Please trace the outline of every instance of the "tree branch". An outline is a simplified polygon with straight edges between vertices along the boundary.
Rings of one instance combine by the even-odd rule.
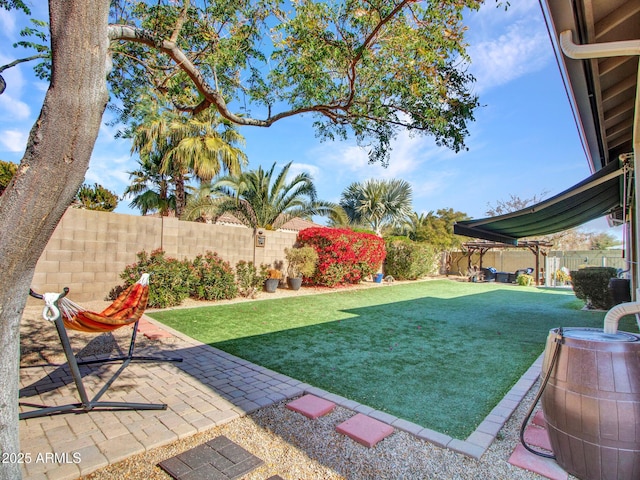
[[[0,67],[0,73],[21,63],[28,62],[36,59],[47,58],[49,57],[49,54],[45,53],[41,53],[32,56],[16,60]]]
[[[32,56],[21,59],[16,60],[0,67],[0,73],[4,72],[3,71],[22,63],[42,58],[46,58],[50,55],[44,53],[40,53]],[[0,95],[3,94],[6,88],[6,82],[0,74]]]
[[[402,0],[386,17],[381,20],[363,42],[350,64],[348,74],[350,92],[346,100],[330,105],[317,105],[284,111],[272,116],[270,112],[266,119],[258,119],[249,117],[239,116],[230,111],[224,97],[213,87],[209,84],[197,67],[174,41],[157,39],[149,32],[129,25],[109,25],[109,39],[113,41],[126,41],[143,44],[156,49],[166,54],[187,74],[204,98],[199,104],[194,106],[182,105],[174,105],[180,110],[194,114],[201,112],[213,105],[218,110],[222,117],[238,125],[267,127],[282,119],[300,114],[313,112],[323,114],[334,122],[340,117],[335,110],[347,111],[353,103],[355,92],[356,66],[362,58],[364,52],[374,41],[382,27],[389,22],[404,8],[410,3],[414,3],[419,0]]]
[[[184,0],[183,8],[178,18],[172,34],[169,41],[173,43],[177,42],[178,37],[183,26],[187,18],[188,11],[190,4],[190,0]]]
[[[350,93],[345,107],[347,108],[352,102],[355,95],[356,66],[361,60],[364,52],[373,42],[384,25],[397,15],[397,13],[401,10],[408,4],[416,2],[418,0],[403,0],[400,4],[395,7],[386,17],[381,19],[376,26],[364,41],[357,51],[356,55],[350,64],[347,76],[349,80],[350,88]]]
[[[180,48],[173,42],[155,39],[152,35],[145,31],[131,26],[123,25],[109,25],[109,40],[114,41],[127,41],[143,44],[167,54],[190,78],[200,93],[204,96],[204,100],[199,104],[192,107],[181,105],[175,107],[182,110],[196,114],[214,105],[221,115],[228,120],[239,125],[268,127],[282,119],[304,113],[315,112],[324,114],[330,118],[334,116],[332,110],[345,108],[338,105],[318,105],[285,111],[262,120],[248,117],[239,116],[230,111],[227,104],[222,95],[209,84],[198,69]]]

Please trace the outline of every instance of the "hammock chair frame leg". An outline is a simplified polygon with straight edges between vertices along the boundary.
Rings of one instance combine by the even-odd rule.
[[[136,342],[139,319],[133,326],[133,330],[128,352],[126,355],[110,357],[103,359],[83,360],[76,357],[78,365],[100,364],[124,361],[163,362],[181,362],[184,360],[179,357],[141,356],[133,355]]]
[[[112,362],[116,359],[111,359],[83,362],[78,362],[73,352],[71,345],[61,314],[58,314],[54,321],[69,367],[72,376],[81,402],[56,406],[50,406],[21,402],[20,405],[34,407],[36,410],[19,413],[19,420],[65,413],[84,413],[94,410],[100,411],[105,410],[167,410],[167,404],[99,401],[109,388],[134,358],[132,354],[134,349],[137,326],[136,321],[128,355],[122,357],[123,363],[119,368],[94,397],[90,399],[83,382],[79,366],[80,364]],[[140,357],[155,360],[182,361],[182,359],[171,359],[148,357]],[[41,295],[30,292],[35,298],[42,298]]]
[[[64,350],[65,355],[68,361],[69,368],[78,392],[81,401],[78,403],[56,406],[46,406],[21,403],[21,405],[41,407],[36,410],[20,413],[19,418],[24,419],[33,418],[51,415],[58,413],[84,413],[95,409],[98,410],[166,410],[167,404],[156,404],[121,402],[116,402],[98,401],[128,365],[131,361],[127,359],[94,397],[90,399],[84,386],[78,363],[71,347],[70,341],[62,320],[61,316],[58,316],[54,322]]]

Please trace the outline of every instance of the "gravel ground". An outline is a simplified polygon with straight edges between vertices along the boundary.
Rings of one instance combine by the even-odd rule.
[[[211,430],[106,467],[84,478],[88,480],[167,479],[172,478],[158,467],[158,463],[220,435],[224,435],[264,461],[264,465],[243,478],[247,480],[263,480],[277,474],[285,479],[367,479],[487,480],[491,479],[512,480],[531,480],[545,478],[510,465],[508,459],[519,440],[519,427],[533,396],[532,391],[503,428],[490,448],[479,461],[420,440],[408,433],[397,431],[373,448],[367,448],[336,432],[334,427],[354,414],[350,411],[339,407],[327,416],[312,420],[285,408],[286,401],[261,409],[252,414]]]
[[[285,408],[287,401],[278,403],[226,424],[108,466],[82,478],[90,480],[153,479],[167,479],[172,478],[158,467],[158,463],[220,435],[224,435],[264,461],[264,465],[242,478],[249,480],[263,480],[277,474],[285,479],[412,479],[447,480],[463,479],[488,480],[529,480],[545,478],[510,465],[507,460],[519,442],[519,427],[537,390],[535,386],[502,429],[489,449],[480,460],[475,460],[447,449],[440,448],[401,431],[397,431],[372,448],[367,448],[336,432],[334,427],[354,414],[352,411],[339,407],[327,416],[312,420]],[[55,330],[41,321],[42,329],[28,335],[41,341],[22,346],[22,365],[42,361],[61,362],[65,359],[46,347],[57,341]],[[130,332],[101,335],[85,341],[84,355],[110,351],[122,337],[127,337]],[[270,299],[284,296],[323,293],[327,289],[311,289],[306,287],[296,293],[282,288],[274,294],[261,294],[259,299]],[[108,303],[97,300],[84,306],[97,310]],[[385,286],[365,283],[356,288],[380,288]],[[32,315],[41,305],[30,303],[28,310]],[[188,300],[181,307],[189,307],[204,304]],[[139,336],[141,347],[149,340]],[[73,336],[85,335],[73,332]]]

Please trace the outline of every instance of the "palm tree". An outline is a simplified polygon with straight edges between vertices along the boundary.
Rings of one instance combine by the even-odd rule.
[[[143,216],[152,213],[159,212],[161,216],[167,216],[170,211],[175,211],[175,196],[171,187],[171,181],[170,177],[161,171],[161,158],[156,155],[141,154],[138,169],[128,173],[132,182],[125,190],[123,197],[134,197],[129,205],[130,207],[139,209]]]
[[[341,197],[340,205],[344,210],[352,223],[369,226],[377,235],[381,235],[383,226],[391,226],[401,222],[412,212],[412,190],[409,183],[401,179],[382,180],[370,179],[363,183],[355,182],[346,188]]]
[[[98,211],[109,212],[114,211],[118,204],[118,196],[100,184],[94,183],[94,185],[83,184],[80,188],[72,204],[76,208]]]
[[[174,110],[153,99],[144,99],[145,105],[140,108],[141,123],[132,130],[133,142],[132,151],[147,155],[152,154],[159,156],[161,160],[161,172],[169,175],[175,185],[175,210],[178,217],[182,215],[187,197],[185,185],[191,173],[201,181],[209,181],[224,170],[231,174],[239,174],[242,166],[247,164],[247,156],[238,146],[244,145],[244,139],[233,124],[224,119],[213,109],[208,109],[193,117],[189,117]]]
[[[287,178],[292,162],[284,166],[279,173],[275,174],[275,164],[267,171],[260,167],[256,170],[245,172],[238,175],[227,175],[220,178],[211,186],[212,195],[198,197],[187,206],[185,218],[192,219],[208,216],[216,219],[228,211],[249,228],[275,230],[293,218],[307,218],[313,215],[327,215],[336,209],[337,205],[327,202],[318,201],[315,187],[309,173],[299,173],[288,182]]]

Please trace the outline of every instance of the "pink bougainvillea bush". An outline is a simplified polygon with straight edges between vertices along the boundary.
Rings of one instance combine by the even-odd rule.
[[[333,286],[346,283],[358,283],[362,278],[377,272],[385,257],[385,247],[383,239],[373,234],[355,232],[348,229],[314,227],[300,231],[298,235],[298,244],[311,246],[318,252],[318,261],[316,270],[313,276],[307,280],[318,285]]]

